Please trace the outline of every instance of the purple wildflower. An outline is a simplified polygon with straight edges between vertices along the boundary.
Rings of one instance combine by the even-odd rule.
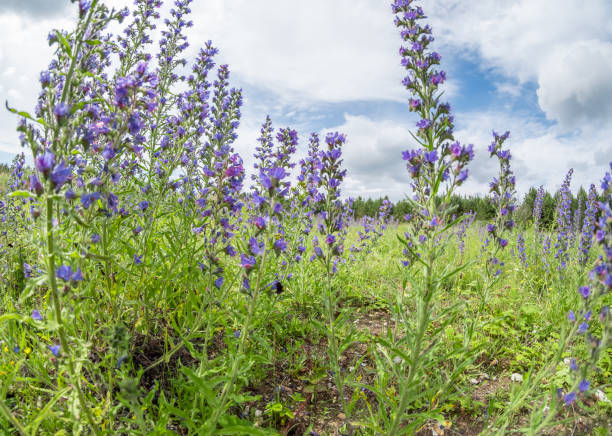
[[[60,350],[61,346],[59,345],[51,345],[47,347],[50,350],[54,357],[58,357]]]

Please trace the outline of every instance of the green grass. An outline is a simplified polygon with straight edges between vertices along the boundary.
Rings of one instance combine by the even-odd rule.
[[[216,394],[238,344],[236,336],[246,312],[245,300],[237,286],[223,295],[212,295],[195,269],[171,267],[174,261],[169,257],[150,267],[148,274],[126,283],[117,282],[106,295],[103,267],[89,269],[87,283],[71,296],[71,307],[66,309],[71,338],[78,338],[84,384],[96,423],[107,434],[197,434],[215,400]],[[488,434],[488,428],[527,387],[511,379],[515,373],[525,378],[545,368],[556,350],[568,310],[579,305],[578,286],[586,281],[587,273],[573,261],[561,279],[556,271],[545,274],[538,262],[532,233],[526,233],[530,266],[524,268],[508,247],[501,255],[506,267],[502,279],[492,287],[484,311],[478,311],[483,283],[481,245],[477,228],[469,232],[464,256],[453,241],[443,253],[442,264],[469,264],[462,272],[443,283],[443,292],[435,303],[436,314],[460,300],[462,309],[439,337],[438,354],[462,347],[467,320],[478,319],[478,328],[468,348],[479,351],[446,393],[415,406],[415,412],[436,408],[439,418],[452,426],[445,434]],[[294,278],[286,283],[283,294],[263,295],[257,306],[232,401],[231,414],[220,422],[225,427],[238,429],[224,434],[310,434],[336,434],[344,422],[327,355],[327,340],[321,325],[325,311],[323,274],[318,264],[305,262],[294,271]],[[396,237],[404,229],[389,229],[371,253],[341,267],[335,282],[340,314],[347,320],[339,325],[339,339],[352,338],[340,360],[340,367],[348,373],[348,392],[355,407],[350,423],[355,434],[374,434],[364,423],[375,419],[377,399],[371,392],[382,385],[391,404],[397,395],[393,376],[381,361],[385,349],[380,340],[410,333],[392,311],[393,303],[404,288],[406,269],[400,266],[401,246]],[[0,355],[1,397],[17,420],[39,434],[75,434],[82,430],[71,419],[70,407],[76,407],[65,370],[45,347],[54,341],[51,322],[43,329],[28,317],[34,307],[46,313],[48,294],[33,287],[17,290],[8,280],[18,272],[16,257],[7,259],[0,332],[3,343]],[[546,434],[604,434],[610,423],[611,403],[595,402],[592,392],[599,388],[611,398],[612,351],[608,349],[601,359],[590,393],[574,407],[563,407]],[[572,377],[563,362],[543,376],[505,421],[509,435],[529,426],[531,411],[553,396],[556,388],[568,388]],[[430,369],[432,378],[419,381],[425,385],[436,383],[461,362],[450,358],[443,366]],[[183,327],[193,325],[201,301],[209,301],[205,314],[207,328],[189,332]],[[22,253],[30,264],[42,264],[35,246],[23,235]],[[582,340],[573,341],[563,357],[578,357],[588,352]],[[5,435],[13,431],[4,417],[0,420]],[[108,309],[122,299],[120,316]],[[419,435],[438,425],[432,418]],[[246,421],[256,425],[249,430],[240,430]],[[427,334],[437,327],[434,320]],[[419,275],[417,267],[408,274]],[[124,362],[116,369],[118,358]],[[156,296],[148,301],[143,295]]]

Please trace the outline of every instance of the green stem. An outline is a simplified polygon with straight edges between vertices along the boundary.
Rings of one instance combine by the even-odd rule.
[[[336,299],[332,284],[332,277],[330,269],[331,263],[331,253],[329,253],[326,265],[326,287],[328,327],[328,344],[331,364],[334,374],[334,379],[342,407],[345,414],[348,420],[349,415],[344,396],[344,383],[340,371],[338,345],[336,339],[335,321]]]
[[[105,258],[105,275],[107,291],[107,297],[109,300],[112,315],[111,319],[116,319],[116,304],[115,299],[111,296],[112,282],[112,268],[110,259],[110,255],[108,251],[108,236],[107,225],[106,220],[103,224],[102,247],[103,251],[103,255]]]
[[[400,401],[390,429],[387,434],[390,436],[398,434],[399,426],[410,399],[410,388],[417,372],[417,365],[421,353],[422,343],[429,321],[429,302],[433,291],[432,286],[432,265],[430,262],[426,269],[426,274],[427,280],[424,293],[420,297],[419,306],[419,319],[417,329],[417,334],[412,345],[411,356],[411,360],[407,380],[401,385]]]
[[[67,360],[69,372],[77,393],[79,402],[86,416],[87,421],[95,435],[100,435],[86,402],[85,398],[80,386],[80,381],[70,352],[68,341],[62,318],[60,298],[55,275],[55,251],[53,233],[53,199],[47,194],[46,203],[46,237],[47,259],[47,278],[50,289],[56,321],[58,324],[58,333],[60,340],[61,347],[67,355]]]
[[[263,253],[261,263],[258,270],[258,274],[255,288],[248,306],[247,316],[243,325],[243,329],[241,333],[239,345],[231,368],[229,381],[226,381],[222,390],[220,401],[208,423],[208,427],[209,431],[214,430],[216,426],[221,414],[226,409],[225,404],[231,388],[235,383],[239,366],[242,360],[241,357],[245,347],[248,334],[248,330],[254,313],[260,288],[262,274],[265,266],[266,254],[270,248],[267,246]],[[266,238],[267,243],[270,238]]]
[[[22,436],[29,436],[26,430],[21,424],[14,416],[4,402],[0,400],[0,410],[2,413],[18,432]]]

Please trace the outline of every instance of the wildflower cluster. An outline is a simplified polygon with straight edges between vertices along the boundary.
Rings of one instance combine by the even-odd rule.
[[[367,216],[362,217],[361,222],[361,228],[358,232],[358,246],[353,245],[349,250],[354,259],[355,259],[354,255],[359,253],[364,254],[369,254],[376,243],[384,234],[390,220],[390,217],[392,206],[390,201],[386,199],[381,203],[377,216],[373,217]]]
[[[461,222],[458,229],[456,233],[458,242],[459,253],[463,256],[465,249],[465,237],[467,232],[473,224],[476,217],[476,213],[471,211],[467,213],[467,217]]]
[[[589,274],[590,282],[586,285],[580,286],[578,290],[582,300],[581,309],[576,313],[571,310],[568,316],[577,332],[584,337],[589,353],[583,362],[576,359],[571,359],[570,368],[575,375],[572,387],[563,396],[564,404],[571,404],[579,397],[589,391],[591,384],[588,378],[589,374],[599,361],[602,351],[607,349],[612,333],[612,319],[609,306],[604,305],[612,290],[612,212],[611,208],[612,200],[612,161],[610,167],[611,172],[606,173],[601,183],[602,201],[597,202],[598,216],[595,225],[596,231],[592,236],[595,242],[604,251]],[[595,197],[596,192],[593,185],[589,192],[595,192],[592,197]],[[590,224],[585,221],[587,229]]]
[[[252,214],[249,223],[254,230],[248,241],[249,252],[241,254],[242,266],[245,270],[244,287],[250,291],[248,276],[257,270],[257,255],[263,258],[264,250],[273,251],[279,261],[275,262],[276,279],[273,284],[286,277],[280,274],[280,269],[286,269],[296,258],[288,255],[289,244],[284,224],[290,212],[289,207],[290,181],[288,180],[291,170],[295,165],[292,161],[298,141],[297,131],[288,128],[282,129],[277,134],[277,145],[274,149],[272,138],[273,130],[270,118],[268,116],[261,130],[262,135],[258,140],[261,146],[257,148],[255,156],[258,161],[255,165],[259,175],[253,177],[256,181],[250,199]],[[268,256],[269,261],[273,260]]]

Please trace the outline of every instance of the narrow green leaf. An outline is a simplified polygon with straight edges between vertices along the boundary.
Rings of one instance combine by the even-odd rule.
[[[7,195],[10,197],[25,197],[32,198],[36,196],[32,193],[32,192],[24,190],[16,190],[18,191],[14,191]]]

